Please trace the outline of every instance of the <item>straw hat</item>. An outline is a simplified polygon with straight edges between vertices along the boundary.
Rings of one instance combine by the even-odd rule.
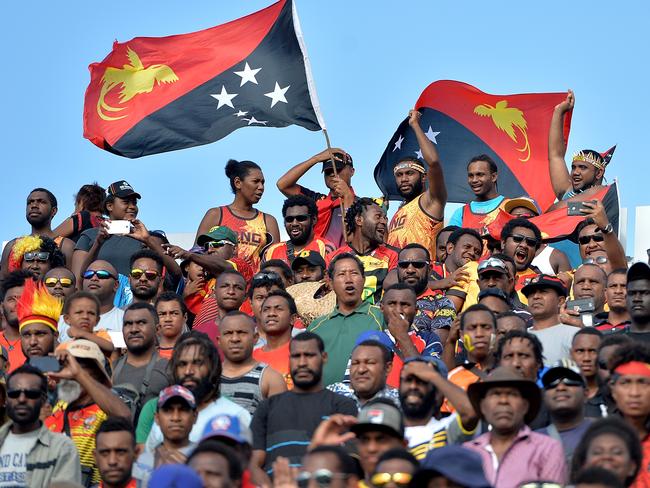
[[[287,288],[287,292],[293,297],[296,303],[298,314],[306,327],[317,317],[328,314],[333,311],[336,305],[336,294],[332,291],[319,298],[314,298],[318,291],[326,284],[323,280],[318,282],[305,282],[293,285]]]

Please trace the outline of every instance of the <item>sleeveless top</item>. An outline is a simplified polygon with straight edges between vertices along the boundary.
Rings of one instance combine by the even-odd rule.
[[[435,257],[436,253],[436,237],[443,225],[442,221],[427,214],[420,204],[422,194],[409,202],[401,205],[391,220],[388,231],[388,237],[386,243],[400,249],[410,243],[418,243],[424,246],[429,252],[431,256]]]
[[[258,271],[261,259],[261,252],[270,241],[265,220],[265,215],[263,212],[256,210],[256,215],[251,218],[245,218],[234,215],[228,206],[220,206],[221,216],[219,224],[227,227],[234,231],[238,236],[237,256],[247,262],[251,267],[255,273]]]
[[[234,402],[249,412],[253,416],[258,406],[264,399],[261,389],[261,383],[264,372],[268,365],[264,363],[258,363],[255,367],[245,374],[239,377],[229,378],[225,376],[221,375],[221,385],[220,390],[222,395],[226,396]]]
[[[547,245],[533,260],[531,264],[539,269],[542,273],[552,275],[556,274],[551,264],[550,259],[554,248]]]

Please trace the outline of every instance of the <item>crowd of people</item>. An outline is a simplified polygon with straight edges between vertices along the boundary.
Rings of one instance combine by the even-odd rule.
[[[225,169],[235,200],[208,210],[198,226],[194,247],[185,249],[168,240],[164,230],[151,230],[137,217],[142,196],[124,179],[104,188],[95,183],[83,186],[77,193],[74,213],[53,229],[58,200],[47,188],[36,188],[27,195],[26,218],[32,229],[4,246],[0,271],[2,307],[0,406],[0,487],[258,487],[293,488],[519,487],[650,488],[650,265],[628,262],[602,202],[589,197],[601,187],[608,160],[594,150],[578,151],[567,168],[562,133],[563,118],[575,103],[572,92],[555,108],[549,136],[549,167],[558,208],[579,200],[584,218],[571,235],[583,263],[574,268],[565,254],[548,242],[530,218],[543,212],[530,197],[507,198],[498,193],[498,169],[488,155],[478,155],[467,162],[467,182],[475,196],[444,223],[447,190],[436,147],[422,130],[417,110],[409,112],[409,124],[421,147],[422,156],[400,160],[393,171],[403,202],[389,223],[384,200],[355,195],[353,158],[341,148],[328,149],[290,168],[276,183],[286,198],[280,210],[287,240],[282,241],[277,218],[255,208],[266,190],[263,169],[254,162],[229,160]],[[314,166],[322,170],[326,194],[301,186],[300,179]],[[498,240],[486,233],[484,224],[496,211],[509,214]]]

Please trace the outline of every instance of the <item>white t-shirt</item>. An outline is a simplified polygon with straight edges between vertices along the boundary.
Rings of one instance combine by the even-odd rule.
[[[237,417],[242,425],[249,426],[251,421],[251,416],[249,412],[240,406],[221,395],[218,399],[199,411],[197,419],[189,435],[189,441],[197,443],[200,441],[206,426],[215,416],[225,414]],[[152,451],[162,442],[163,436],[160,428],[155,421],[144,446],[147,450]]]
[[[544,364],[550,367],[559,360],[570,357],[571,348],[573,336],[578,332],[579,328],[563,324],[558,324],[544,329],[538,330],[531,328],[527,331],[537,336],[543,346]]]
[[[100,315],[100,319],[97,325],[94,329],[94,331],[103,330],[119,332],[122,332],[124,311],[118,307],[114,307],[109,311]],[[67,331],[70,327],[64,320],[62,314],[58,321],[59,339],[60,342],[64,342],[72,339],[68,336]]]
[[[10,431],[0,450],[0,487],[27,487],[26,480],[26,472],[27,456],[36,444],[39,435],[40,429],[37,429],[29,433],[23,434],[15,434]]]

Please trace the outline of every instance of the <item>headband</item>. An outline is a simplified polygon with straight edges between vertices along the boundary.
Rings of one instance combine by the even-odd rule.
[[[650,377],[650,364],[644,362],[636,361],[632,361],[621,365],[616,368],[613,372],[619,375],[638,375],[648,377]]]
[[[397,164],[394,169],[395,174],[398,170],[405,169],[412,169],[426,175],[426,170],[424,166],[420,163],[416,161],[404,161]]]
[[[57,322],[50,318],[45,316],[39,315],[30,315],[25,317],[20,321],[19,326],[19,333],[25,326],[37,323],[41,323],[46,325],[51,328],[54,332],[58,332]]]
[[[573,161],[579,161],[588,163],[594,166],[599,169],[605,170],[606,162],[600,157],[584,151],[580,151],[573,156]]]

